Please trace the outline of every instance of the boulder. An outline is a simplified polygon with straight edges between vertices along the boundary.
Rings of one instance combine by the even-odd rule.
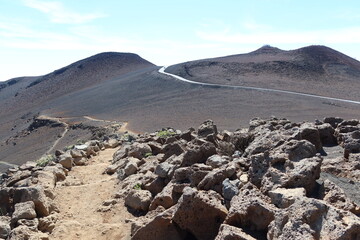
[[[255,238],[265,238],[268,227],[274,219],[277,210],[274,206],[268,203],[268,199],[260,193],[260,192],[254,185],[248,184],[241,188],[238,195],[233,197],[230,203],[229,213],[225,219],[224,223],[232,226],[236,226],[242,228],[246,232],[254,234]]]
[[[240,228],[239,228],[225,224],[222,224],[220,227],[219,232],[215,239],[216,240],[255,240],[257,239],[251,236],[252,235],[247,234]]]
[[[129,148],[128,156],[133,157],[140,159],[145,158],[147,154],[152,153],[152,151],[151,147],[147,144],[143,143],[139,143],[135,142],[136,143],[132,144],[130,150]]]
[[[217,128],[214,124],[212,120],[207,120],[201,124],[198,128],[198,136],[202,138],[206,138],[209,135],[215,135],[219,132],[217,132]]]
[[[160,177],[164,178],[168,178],[169,177],[169,173],[171,173],[173,168],[174,168],[174,165],[167,162],[163,162],[158,165],[157,166],[154,173]]]
[[[11,212],[12,210],[13,205],[12,202],[12,196],[13,188],[3,187],[5,188],[0,187],[0,210],[2,214],[3,215],[4,215]]]
[[[329,204],[337,208],[349,211],[355,214],[360,215],[360,207],[355,203],[348,198],[345,193],[343,189],[338,186],[333,182],[327,179],[323,182],[321,189],[321,198]]]
[[[144,211],[148,211],[150,205],[152,200],[152,196],[150,191],[146,190],[131,190],[125,199],[125,205],[135,210]]]
[[[320,137],[321,142],[323,145],[327,145],[329,146],[337,144],[337,142],[335,136],[334,137],[335,129],[328,123],[323,123],[325,124],[317,125],[316,126],[316,127],[318,130]]]
[[[337,209],[320,200],[308,198],[301,198],[297,200],[288,208],[278,212],[275,216],[274,221],[270,224],[267,239],[337,239],[360,239],[360,219],[353,214],[343,210]]]
[[[227,178],[222,182],[222,194],[224,198],[225,199],[229,201],[236,195],[238,194],[239,190],[240,180],[236,179],[237,180],[232,180],[232,181]]]
[[[161,206],[167,209],[171,207],[177,203],[181,195],[173,191],[174,185],[174,183],[171,183],[170,181],[170,183],[166,185],[160,193],[156,195],[151,203],[149,210],[154,210],[159,206]]]
[[[214,239],[217,234],[221,224],[224,220],[228,212],[225,206],[222,205],[222,197],[214,191],[197,191],[192,188],[188,187],[184,189],[184,192],[178,203],[173,216],[173,221],[183,230],[192,234],[196,239],[201,240]]]
[[[56,214],[52,214],[46,217],[39,218],[39,220],[38,229],[43,232],[46,232],[51,233],[54,228],[55,228],[58,218]]]
[[[171,208],[160,213],[146,222],[143,226],[136,230],[131,239],[134,240],[142,240],[146,239],[151,240],[184,240],[189,239],[185,231],[183,231],[173,224],[172,219],[174,208]]]
[[[116,139],[112,138],[108,139],[110,140],[104,141],[104,147],[107,148],[115,148],[119,146],[120,144],[120,142]]]
[[[173,179],[178,183],[191,183],[189,184],[193,187],[199,186],[198,185],[203,179],[212,169],[211,167],[204,164],[194,164],[190,167],[185,167],[179,168],[175,170]]]
[[[201,145],[195,145],[195,144],[188,146],[190,148],[184,153],[183,158],[181,165],[183,167],[190,166],[196,163],[205,163],[208,157],[212,156],[212,155],[216,154],[216,148],[214,144],[210,142],[206,141],[200,141]]]
[[[322,145],[319,132],[315,125],[310,123],[305,123],[301,125],[299,129],[301,137],[301,139],[303,139],[307,140],[313,144],[314,144],[315,147],[317,151],[321,151],[322,149]]]
[[[344,121],[342,120],[344,119],[337,117],[325,117],[323,120],[324,123],[328,123],[329,124],[334,128],[336,128],[338,125],[339,124]]]
[[[174,155],[178,156],[179,155],[183,153],[184,151],[180,144],[177,142],[172,142],[174,143],[170,143],[163,146],[162,152],[165,154],[163,159],[165,160],[171,156]]]
[[[214,168],[218,168],[229,163],[229,158],[225,156],[221,156],[216,154],[211,156],[207,159],[206,164]]]
[[[11,230],[10,223],[10,219],[9,217],[1,216],[0,217],[0,238],[5,239],[7,239],[7,236],[10,234]]]
[[[36,218],[35,206],[34,202],[30,201],[26,201],[28,202],[22,202],[15,204],[15,210],[13,214],[12,213],[12,217],[11,221],[14,223],[21,219],[32,219]]]
[[[48,216],[49,214],[49,210],[50,204],[47,198],[43,187],[41,186],[36,186],[32,187],[24,187],[15,189],[14,194],[14,203],[18,203],[30,201],[33,201],[35,205],[35,210],[37,214],[37,216],[41,217]]]
[[[271,199],[272,204],[280,208],[286,208],[293,204],[297,198],[301,198],[306,196],[306,192],[304,188],[294,188],[290,189],[282,188],[278,188],[268,192],[268,194]]]
[[[31,171],[27,170],[23,171],[18,171],[9,178],[6,181],[6,186],[8,187],[15,186],[13,185],[20,181],[30,177],[31,175]]]
[[[223,181],[227,178],[233,177],[231,176],[234,175],[236,170],[234,166],[229,164],[228,166],[224,166],[224,168],[219,169],[215,169],[207,174],[201,181],[198,185],[198,189],[205,190],[209,190],[211,189],[216,190],[220,193],[221,193],[222,185]]]
[[[66,154],[68,153],[61,155],[59,159],[59,163],[65,168],[69,170],[73,167],[74,163],[73,164],[73,159],[70,154]]]

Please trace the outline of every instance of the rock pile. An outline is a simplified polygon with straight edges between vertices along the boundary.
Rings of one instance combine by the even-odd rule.
[[[313,123],[293,123],[286,119],[273,118],[266,120],[256,118],[251,121],[248,128],[231,132],[227,131],[219,132],[211,120],[204,122],[197,130],[193,129],[183,132],[168,129],[152,134],[141,135],[135,141],[122,143],[121,148],[114,154],[112,163],[104,172],[118,175],[120,190],[115,196],[125,198],[125,204],[135,216],[132,220],[132,239],[196,239],[200,240],[215,239],[360,239],[360,217],[359,199],[350,198],[344,189],[328,179],[319,181],[321,171],[348,178],[350,184],[358,184],[360,176],[360,125],[358,120],[345,121],[339,118],[329,118]],[[343,147],[343,156],[332,159],[324,151],[328,146],[339,145]]]
[[[119,141],[115,139],[110,139],[104,142],[96,141],[90,141],[82,145],[75,146],[74,148],[65,152],[57,150],[55,154],[56,158],[52,161],[44,163],[28,162],[16,168],[10,169],[2,176],[0,188],[0,239],[18,240],[29,239],[40,239],[42,240],[49,239],[49,235],[56,225],[58,209],[54,201],[55,196],[53,191],[56,185],[64,183],[68,173],[74,165],[84,165],[90,157],[95,155],[101,150],[118,146]]]

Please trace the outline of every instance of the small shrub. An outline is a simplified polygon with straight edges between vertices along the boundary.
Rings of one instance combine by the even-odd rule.
[[[151,152],[149,152],[144,155],[145,157],[146,158],[153,155]]]
[[[48,163],[55,160],[55,156],[51,155],[46,155],[42,157],[36,161],[37,166],[44,167],[47,165],[48,165]]]
[[[78,139],[76,143],[76,145],[81,145],[86,143],[86,141],[82,139]]]
[[[167,130],[164,130],[157,132],[157,136],[165,138],[169,137],[176,134],[175,132]]]
[[[134,185],[133,189],[137,190],[141,190],[142,188],[141,184],[139,183],[138,183]]]
[[[70,145],[63,148],[65,149],[62,150],[67,151],[73,149],[75,146],[74,145]]]

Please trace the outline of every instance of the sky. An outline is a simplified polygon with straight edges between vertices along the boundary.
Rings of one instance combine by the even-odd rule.
[[[43,75],[82,59],[105,51],[128,52],[135,53],[159,66],[169,65],[192,60],[250,52],[268,44],[285,50],[295,49],[310,45],[325,45],[360,60],[360,0],[354,0],[205,0],[184,0],[178,1],[160,0],[0,0],[0,82],[14,77]]]

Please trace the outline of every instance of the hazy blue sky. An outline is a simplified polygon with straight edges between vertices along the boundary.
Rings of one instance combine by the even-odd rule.
[[[248,52],[267,44],[287,50],[310,45],[326,45],[360,60],[360,0],[354,0],[220,0],[188,0],[174,1],[166,0],[6,0],[0,0],[0,80],[27,75],[42,75],[81,59],[105,51],[133,52],[158,65],[167,65],[190,60]]]

